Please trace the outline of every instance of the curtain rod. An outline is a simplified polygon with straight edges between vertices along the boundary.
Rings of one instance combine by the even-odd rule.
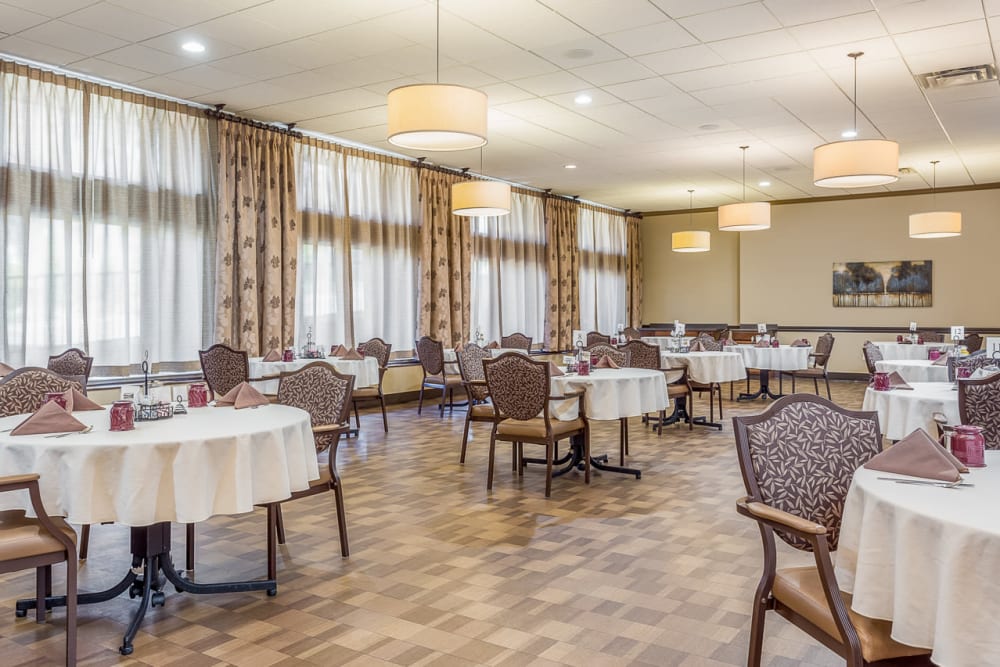
[[[205,109],[205,115],[212,118],[223,119],[232,122],[291,136],[297,138],[303,138],[302,132],[294,131],[295,124],[290,124],[283,127],[276,124],[255,120],[226,111],[222,108],[225,105],[216,105],[215,109]]]

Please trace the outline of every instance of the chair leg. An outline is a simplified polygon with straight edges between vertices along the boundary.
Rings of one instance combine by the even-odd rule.
[[[286,544],[284,525],[283,524],[283,516],[280,504],[275,504],[275,521],[277,540],[279,544]]]
[[[266,506],[267,516],[267,578],[271,580],[276,580],[276,511],[279,506],[275,503],[271,503]]]
[[[495,448],[496,438],[496,432],[495,428],[491,431],[491,435],[489,451],[488,473],[487,482],[487,490],[491,490],[493,485]]]
[[[356,426],[360,430],[360,420],[359,415],[358,406],[356,401],[352,401],[353,405],[353,410],[355,418]]]
[[[447,388],[442,386],[441,391],[441,399],[439,405],[439,416],[443,417],[443,413],[445,402],[447,395]]]
[[[765,618],[767,610],[765,600],[757,599],[753,605],[751,622],[749,647],[747,663],[748,667],[760,667],[761,661]],[[761,596],[758,588],[758,598]]]
[[[720,421],[724,419],[723,410],[723,404],[722,391],[721,384],[719,384],[716,386],[717,388],[718,404],[720,416]]]
[[[333,485],[337,515],[339,536],[340,540],[342,557],[349,557],[349,547],[347,531],[347,525],[342,484],[338,476]]]
[[[81,529],[81,533],[79,550],[79,554],[78,558],[84,560],[88,557],[90,533],[91,528],[90,524],[84,524]]]
[[[658,436],[662,436],[662,432],[663,424],[665,420],[665,410],[659,410],[659,421],[656,428]]]
[[[74,559],[75,554],[70,550],[67,556],[66,591],[66,663],[67,667],[75,666],[77,659],[77,564]]]
[[[591,442],[589,425],[586,425],[584,433],[584,446],[585,484],[590,484],[591,476]]]
[[[418,411],[418,415],[420,415],[422,410],[422,406],[424,394],[424,386],[422,383],[419,392]]]
[[[824,375],[824,377],[828,399],[832,401],[832,397],[830,389],[829,380],[828,376]]]
[[[460,463],[464,464],[466,456],[467,444],[470,428],[471,418],[471,411],[467,413],[465,421],[463,437],[460,458]]]
[[[512,459],[511,460],[511,471],[516,472],[517,470],[518,458],[517,454],[518,448],[521,444],[520,442],[513,442],[511,452]]]
[[[819,396],[818,378],[814,378],[814,390],[816,395]]]
[[[792,394],[796,393],[796,377],[794,374],[791,376],[792,388]]]
[[[551,491],[553,467],[553,443],[550,441],[546,443],[546,473],[545,496],[547,498],[551,496]]]
[[[389,432],[388,425],[387,416],[385,403],[384,396],[380,394],[379,399],[381,409],[384,428],[384,432],[387,433]]]
[[[518,477],[523,477],[523,473],[525,466],[523,455],[523,443],[519,442],[516,444],[518,467]]]
[[[189,572],[193,571],[195,566],[195,524],[189,522],[186,526],[186,570]]]
[[[44,623],[46,618],[47,606],[44,602],[45,598],[51,593],[51,565],[47,565],[36,568],[36,600],[41,601],[36,606],[36,623]]]
[[[627,427],[628,429],[627,419],[621,417],[620,422],[620,465],[625,466],[625,457],[627,446]]]

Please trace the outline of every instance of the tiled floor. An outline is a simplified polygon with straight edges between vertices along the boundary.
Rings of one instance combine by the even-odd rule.
[[[466,465],[457,464],[464,413],[459,410],[441,419],[432,408],[419,417],[409,404],[390,413],[391,434],[385,436],[375,412],[363,416],[363,436],[341,445],[340,468],[344,480],[352,554],[341,559],[332,496],[315,496],[285,505],[288,544],[279,555],[279,594],[272,599],[256,593],[201,597],[168,592],[166,605],[148,613],[129,659],[118,655],[123,627],[136,602],[126,598],[81,609],[79,650],[82,664],[219,665],[735,665],[745,664],[750,598],[760,570],[761,550],[756,526],[735,514],[734,501],[743,492],[729,422],[722,432],[669,426],[659,438],[632,419],[630,464],[643,470],[642,479],[598,472],[588,488],[576,472],[554,481],[552,499],[544,499],[544,474],[535,467],[519,481],[510,471],[509,445],[498,445],[498,476],[492,494],[485,491],[488,427],[476,424]],[[204,582],[264,575],[264,515],[259,513],[200,524],[197,578]],[[0,576],[0,665],[47,665],[61,662],[64,616],[60,610],[47,625],[13,617],[13,600],[32,594],[33,573]],[[836,665],[843,661],[773,614],[766,629],[765,665]],[[125,572],[128,529],[111,525],[94,527],[90,560],[81,566],[81,590],[103,588]],[[593,450],[617,454],[618,423],[597,424]],[[848,407],[860,406],[863,385],[837,382],[834,399]],[[766,403],[728,404],[726,417],[760,411]],[[698,413],[707,408],[704,399],[696,401]]]

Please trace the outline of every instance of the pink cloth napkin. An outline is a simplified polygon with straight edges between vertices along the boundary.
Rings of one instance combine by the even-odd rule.
[[[555,362],[550,361],[549,364],[550,377],[562,376],[566,374],[554,363]]]
[[[331,346],[330,357],[340,357],[347,353],[347,349],[341,344],[337,344],[339,345]]]
[[[282,354],[277,350],[272,348],[265,354],[262,360],[264,362],[277,362],[282,361]]]
[[[696,352],[705,351],[705,346],[703,342],[696,339],[690,343],[689,348],[689,352]]]
[[[42,405],[39,409],[11,431],[11,436],[24,435],[77,432],[85,430],[86,426],[71,415],[56,402],[51,401]]]
[[[454,349],[457,354],[462,349],[463,345],[460,341],[459,343],[455,345]]]
[[[615,369],[619,368],[618,364],[608,355],[603,355],[594,366],[596,368],[610,368]]]
[[[936,366],[946,366],[950,355],[947,353],[941,355],[938,359],[933,361],[931,365]]]
[[[868,469],[916,477],[952,482],[959,481],[961,473],[967,473],[969,469],[935,441],[922,429],[918,429],[871,459],[864,467]]]
[[[103,410],[104,408],[84,395],[82,392],[74,388],[63,393],[66,400],[66,410],[69,412],[95,410]]]
[[[236,409],[240,409],[269,404],[269,400],[247,382],[242,382],[232,389],[223,397],[216,399],[216,407],[232,406]]]
[[[14,371],[14,368],[4,363],[0,363],[0,376],[4,376]]]
[[[899,373],[894,371],[889,376],[890,387],[893,389],[899,389],[910,390],[914,389],[902,377]]]
[[[487,349],[498,349],[500,348],[500,344],[496,341],[492,341],[488,344]]]
[[[351,348],[340,358],[343,360],[363,360],[364,358],[355,348]]]

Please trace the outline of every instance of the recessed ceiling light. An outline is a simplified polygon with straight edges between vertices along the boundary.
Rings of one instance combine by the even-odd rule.
[[[852,129],[842,131],[841,137],[846,139],[853,138],[857,137],[857,131]]]
[[[574,103],[578,105],[588,105],[593,101],[591,96],[584,93],[582,93],[577,95],[574,99]]]
[[[195,41],[189,41],[182,44],[182,49],[188,52],[195,53],[201,53],[206,50],[204,45],[199,42]]]
[[[771,182],[766,180],[762,180],[764,181],[760,181],[758,185],[761,187],[767,187],[771,185]]]
[[[568,164],[564,165],[565,170],[566,169],[576,169],[577,167],[577,165],[573,164]]]

